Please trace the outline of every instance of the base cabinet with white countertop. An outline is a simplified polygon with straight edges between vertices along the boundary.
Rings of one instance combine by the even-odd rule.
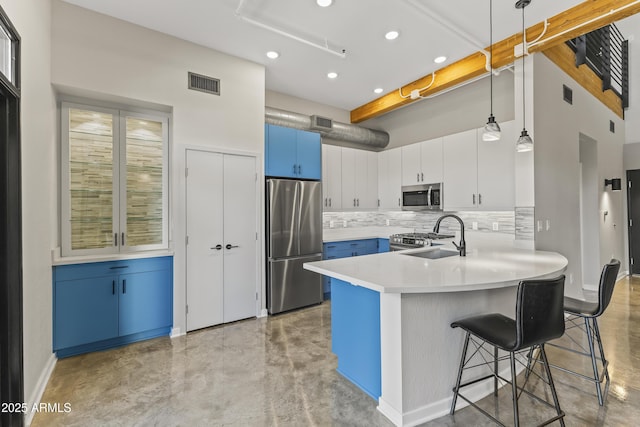
[[[59,358],[108,348],[169,334],[173,323],[173,256],[141,259],[55,266],[53,272],[53,350]]]
[[[323,243],[323,260],[346,258],[384,252],[389,252],[389,239],[381,238],[372,238],[370,239],[363,239],[327,242]],[[323,290],[325,299],[330,299],[332,290],[329,278],[325,276],[323,279]]]
[[[513,247],[478,247],[472,243],[465,258],[458,255],[437,259],[409,255],[442,249],[434,248],[385,253],[349,259],[339,259],[306,263],[304,268],[330,277],[335,290],[332,294],[332,348],[338,359],[338,372],[376,400],[381,413],[397,426],[417,425],[448,413],[451,404],[463,337],[460,331],[451,329],[451,322],[474,314],[496,312],[514,318],[517,286],[520,280],[556,277],[565,272],[568,262],[564,256],[551,252],[520,249]],[[493,382],[490,378],[473,386],[468,396],[475,401],[493,392]],[[499,368],[504,377],[509,368],[506,364]]]

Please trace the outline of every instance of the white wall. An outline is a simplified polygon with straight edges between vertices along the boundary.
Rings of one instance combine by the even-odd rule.
[[[185,332],[185,274],[184,149],[188,144],[257,154],[259,164],[263,164],[264,138],[265,72],[263,66],[224,54],[169,36],[59,1],[53,0],[52,43],[51,71],[53,84],[65,92],[110,98],[127,99],[167,106],[172,112],[170,177],[172,189],[170,196],[171,226],[171,239],[174,251],[174,327]],[[221,96],[187,90],[187,74],[190,71],[221,79]]]
[[[53,167],[55,160],[55,130],[54,126],[55,106],[50,81],[50,2],[38,0],[5,0],[1,4],[21,36],[22,83],[21,104],[22,178],[23,275],[24,320],[24,364],[25,398],[30,404],[39,396],[34,396],[43,371],[52,359],[52,310],[51,297],[52,293],[50,243],[57,230],[55,174]]]
[[[604,191],[604,178],[623,177],[623,147],[625,139],[624,121],[580,86],[541,53],[533,56],[534,100],[535,117],[534,130],[535,206],[535,220],[544,223],[549,219],[551,227],[535,233],[536,249],[556,251],[568,257],[569,263],[567,272],[566,293],[570,295],[580,295],[582,284],[580,225],[580,181],[579,142],[581,133],[597,142],[598,181],[602,183],[599,193],[600,220],[598,229],[591,231],[599,235],[600,253],[600,267],[613,256],[621,260],[623,267],[627,265],[625,253],[625,239],[626,231],[624,218],[623,199],[624,192]],[[573,89],[573,105],[566,103],[563,99],[563,83]],[[615,122],[616,134],[609,131],[609,120]],[[605,218],[603,213],[606,209],[609,213]]]

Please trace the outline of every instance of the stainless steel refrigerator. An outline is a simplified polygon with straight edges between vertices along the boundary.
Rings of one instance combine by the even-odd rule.
[[[302,269],[305,262],[318,261],[322,259],[322,184],[318,181],[304,181],[281,179],[266,179],[267,207],[267,304],[269,313],[274,314],[322,302],[323,298],[322,280],[321,275]]]

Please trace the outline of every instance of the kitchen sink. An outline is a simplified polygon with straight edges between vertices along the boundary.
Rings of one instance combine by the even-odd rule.
[[[459,253],[456,251],[437,248],[438,249],[434,249],[422,251],[407,253],[402,253],[405,255],[424,258],[431,259],[438,259],[453,256],[459,256]]]

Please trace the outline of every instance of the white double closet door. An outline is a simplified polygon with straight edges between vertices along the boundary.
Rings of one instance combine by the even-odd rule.
[[[187,174],[186,182],[187,266],[187,331],[256,316],[258,243],[257,236],[256,161],[254,157],[193,150],[187,150],[186,159]]]

